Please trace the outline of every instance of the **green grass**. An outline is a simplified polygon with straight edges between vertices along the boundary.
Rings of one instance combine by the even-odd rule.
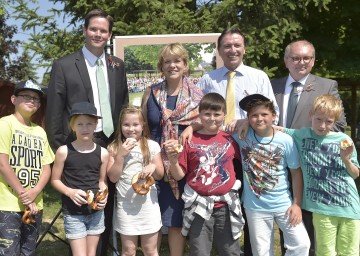
[[[53,219],[61,208],[61,195],[55,190],[52,187],[49,182],[45,189],[44,198],[44,205],[43,222],[41,235],[43,234],[45,229],[49,226]],[[46,256],[65,255],[69,255],[69,247],[61,241],[55,238],[49,233],[47,233],[42,241],[39,245],[37,249],[37,256]],[[63,225],[63,216],[61,213],[59,217],[55,222],[50,231],[59,237],[65,240],[65,235]],[[160,255],[165,256],[169,255],[169,248],[168,250],[166,235],[164,237],[160,251]],[[278,241],[278,232],[276,232],[275,243],[275,256],[280,255],[280,249]],[[136,255],[139,256],[143,255],[140,248],[139,248]],[[120,240],[118,238],[119,249],[118,247],[119,252],[121,252]],[[242,248],[243,241],[243,237],[241,237],[240,242]],[[217,255],[214,249],[211,255],[213,256]],[[108,254],[109,256],[113,254],[109,248]],[[185,255],[188,251],[187,245],[185,249]]]

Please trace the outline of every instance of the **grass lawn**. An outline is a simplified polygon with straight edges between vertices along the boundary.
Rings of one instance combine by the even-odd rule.
[[[60,194],[51,187],[50,183],[45,187],[44,200],[45,204],[44,208],[43,221],[43,225],[41,235],[42,235],[45,229],[49,226],[53,219],[61,208],[61,203]],[[55,238],[49,233],[47,233],[39,245],[37,249],[37,256],[46,256],[69,255],[69,248],[66,244],[59,240]],[[65,237],[63,225],[63,217],[61,213],[59,217],[55,222],[50,231],[59,237],[65,240]],[[169,255],[166,237],[164,237],[162,245],[160,251],[159,255],[165,256]],[[275,256],[280,255],[280,250],[279,243],[278,232],[276,232],[275,241]],[[140,248],[139,248],[137,252],[137,256],[143,255]],[[118,240],[119,247],[118,249],[121,253],[120,241]],[[111,250],[109,250],[108,255],[112,255]],[[211,253],[213,256],[217,255],[216,252]],[[241,237],[241,245],[243,244],[243,240]],[[188,248],[185,248],[186,252],[188,251]]]
[[[58,212],[61,206],[60,194],[53,189],[49,183],[45,190],[44,199],[45,205],[44,209],[43,222],[43,230],[48,227],[51,222]],[[69,247],[58,239],[54,239],[48,232],[40,244],[37,251],[37,256],[69,255]],[[54,224],[51,230],[52,232],[61,238],[65,239],[64,231],[63,226],[63,218],[61,214]],[[143,92],[140,93],[136,93],[130,94],[129,101],[130,99],[130,104],[140,103]],[[167,245],[166,237],[164,237],[160,252],[160,255],[165,256],[169,255],[169,251]],[[280,249],[279,242],[278,233],[276,230],[275,235],[275,256],[280,255]],[[360,191],[360,177],[356,181],[358,191]],[[143,255],[140,248],[136,255]],[[241,245],[243,244],[243,240],[241,237]],[[110,249],[108,255],[112,255]],[[216,255],[215,251],[212,255]],[[122,248],[119,248],[120,253]],[[117,243],[120,245],[120,242]]]

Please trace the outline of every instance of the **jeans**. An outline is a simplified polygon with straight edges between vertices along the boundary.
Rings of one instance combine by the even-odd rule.
[[[104,232],[105,228],[104,221],[104,212],[101,210],[88,215],[72,215],[64,214],[64,226],[66,238],[71,239],[79,239],[85,237],[89,235],[99,235]]]
[[[308,255],[310,246],[310,241],[306,230],[302,222],[295,227],[291,226],[285,212],[279,212],[275,213],[256,211],[245,209],[249,228],[252,251],[254,256],[268,256],[274,253],[269,249],[273,247],[273,239],[271,239],[274,227],[274,221],[283,232],[284,236],[284,245],[287,249],[285,256],[304,256]]]

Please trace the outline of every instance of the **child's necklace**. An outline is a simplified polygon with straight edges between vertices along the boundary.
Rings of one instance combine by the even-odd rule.
[[[273,141],[275,133],[273,126],[272,128],[273,134],[271,140],[269,142],[265,143],[261,143],[256,136],[254,129],[253,130],[254,136],[257,142],[263,145],[267,145],[271,143]]]

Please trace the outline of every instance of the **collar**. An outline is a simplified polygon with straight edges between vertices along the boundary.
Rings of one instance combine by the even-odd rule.
[[[95,66],[96,64],[96,60],[97,62],[98,57],[96,56],[88,50],[85,46],[85,44],[82,49],[82,53],[83,53],[85,58],[91,66]],[[105,66],[106,64],[105,57],[105,53],[103,52],[99,58],[101,59],[104,64]]]

